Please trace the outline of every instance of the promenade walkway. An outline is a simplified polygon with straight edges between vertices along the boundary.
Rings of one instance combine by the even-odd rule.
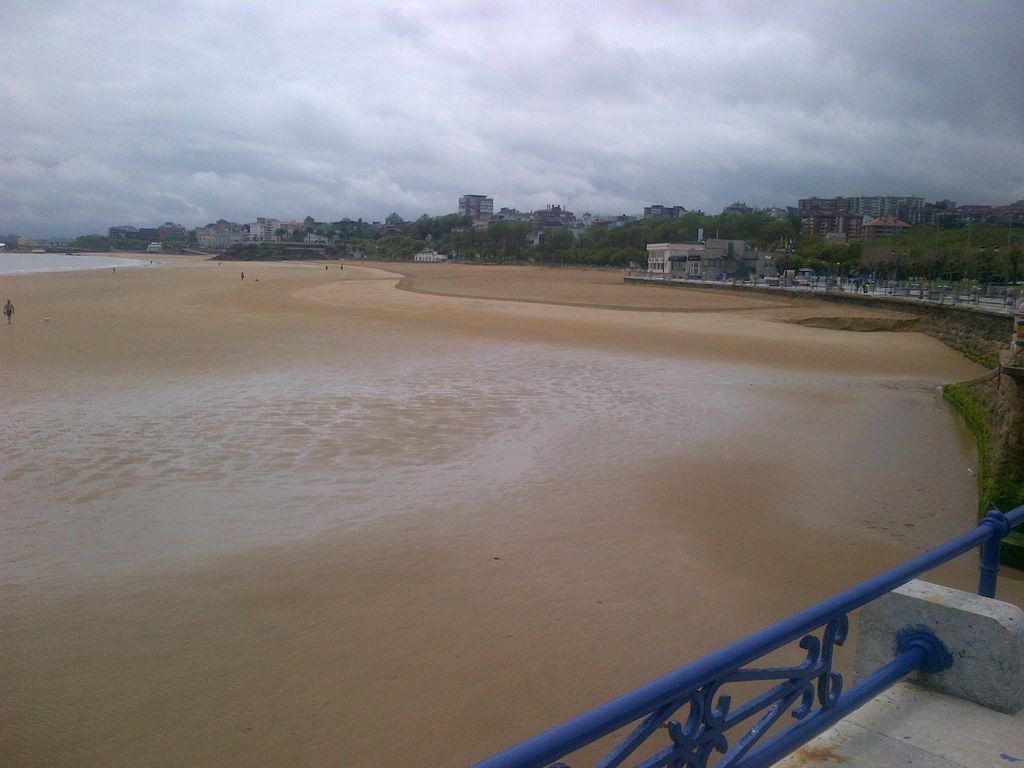
[[[794,753],[776,764],[776,768],[1008,768],[1024,766],[1024,712],[1013,715],[1006,715],[959,698],[925,690],[909,682],[902,682],[882,694]]]
[[[858,298],[914,305],[954,307],[975,310],[996,315],[1012,316],[1024,303],[1024,299],[1014,290],[989,294],[981,291],[972,291],[943,286],[941,290],[906,281],[870,284],[866,291],[862,285],[847,281],[838,286],[830,285],[823,279],[810,283],[786,285],[770,285],[764,282],[724,280],[707,280],[672,276],[640,270],[633,270],[626,273],[624,282],[661,284],[713,288],[750,289],[762,292],[794,296],[844,295]]]

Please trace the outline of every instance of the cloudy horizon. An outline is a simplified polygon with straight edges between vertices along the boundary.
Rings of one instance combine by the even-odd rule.
[[[500,206],[531,210],[558,203],[578,213],[636,213],[656,202],[715,213],[736,200],[758,207],[794,205],[799,197],[890,194],[998,205],[1024,199],[1024,80],[1021,76],[1024,4],[1016,2],[774,2],[472,3],[465,0],[332,4],[169,1],[151,3],[11,0],[0,9],[0,39],[5,63],[0,78],[5,118],[0,124],[0,232],[42,237],[104,232],[111,225],[155,226],[169,220],[194,228],[221,217],[244,223],[258,217],[381,220],[393,211],[408,219],[454,212],[459,194],[487,194]]]

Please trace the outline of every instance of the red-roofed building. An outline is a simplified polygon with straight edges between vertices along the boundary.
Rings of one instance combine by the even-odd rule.
[[[881,217],[873,220],[864,225],[863,230],[864,237],[868,239],[888,238],[895,237],[907,232],[911,229],[911,225],[899,219],[888,217]]]

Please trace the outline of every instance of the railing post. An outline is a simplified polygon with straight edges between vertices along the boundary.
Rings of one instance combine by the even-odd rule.
[[[1004,514],[997,509],[991,509],[983,519],[981,524],[988,524],[993,530],[995,534],[985,541],[982,547],[982,554],[979,566],[980,571],[978,593],[982,597],[994,598],[996,593],[997,576],[999,569],[999,559],[1000,547],[1003,537],[1009,533],[1011,526]]]

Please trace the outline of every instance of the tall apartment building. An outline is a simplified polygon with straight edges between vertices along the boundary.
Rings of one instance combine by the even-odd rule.
[[[860,237],[864,218],[862,214],[844,210],[825,211],[809,208],[800,210],[799,216],[804,233],[822,237],[836,237],[840,239],[855,239]]]
[[[468,216],[472,218],[474,222],[487,221],[493,216],[494,208],[494,203],[493,198],[482,195],[467,194],[460,197],[458,211],[460,216]]]
[[[132,240],[139,239],[139,229],[130,225],[121,225],[108,228],[108,235],[110,240],[125,240],[130,239]]]
[[[280,227],[281,222],[275,219],[261,217],[257,217],[256,222],[248,224],[249,233],[247,240],[251,242],[276,242],[280,240],[276,232]]]

